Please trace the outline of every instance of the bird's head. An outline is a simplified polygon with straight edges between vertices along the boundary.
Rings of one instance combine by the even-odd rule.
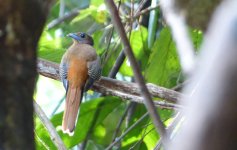
[[[84,44],[88,44],[92,46],[94,45],[94,43],[92,37],[87,34],[83,32],[79,32],[75,33],[70,33],[66,36],[73,38],[73,40],[79,43]]]

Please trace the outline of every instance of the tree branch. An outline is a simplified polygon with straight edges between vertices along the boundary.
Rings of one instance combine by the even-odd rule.
[[[117,80],[104,77],[103,77],[98,81],[96,81],[92,87],[92,89],[103,94],[107,95],[111,95],[120,97],[124,99],[128,99],[139,103],[144,103],[144,102],[141,97],[139,87],[134,83],[122,81]],[[184,97],[184,95],[178,92],[168,89],[154,85],[155,84],[148,83],[147,86],[149,90],[153,97],[157,97],[166,100],[170,102],[175,102],[180,101],[181,97]],[[60,79],[59,74],[59,65],[55,63],[47,61],[42,59],[38,59],[38,73],[42,75],[53,79],[58,80]],[[176,108],[181,107],[180,105],[164,102],[166,101],[155,101],[153,102],[157,105],[164,106],[163,108]]]
[[[144,99],[145,105],[150,115],[157,130],[164,140],[166,136],[166,131],[164,125],[161,120],[159,115],[156,110],[154,103],[145,84],[145,82],[135,58],[134,53],[133,55],[132,49],[127,37],[118,13],[116,6],[112,0],[106,0],[106,4],[108,5],[107,9],[108,8],[112,16],[111,17],[112,20],[115,28],[120,36],[123,44],[125,48],[125,53],[127,56],[129,60],[133,70],[135,79],[138,84],[140,88],[140,91]]]
[[[63,142],[60,137],[56,131],[54,127],[50,121],[47,117],[46,115],[37,103],[34,100],[34,110],[36,114],[45,126],[46,128],[47,129],[52,141],[54,142],[56,147],[60,150],[66,150],[66,148]]]

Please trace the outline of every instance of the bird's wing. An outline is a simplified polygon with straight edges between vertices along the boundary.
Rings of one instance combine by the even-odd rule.
[[[67,78],[68,70],[68,64],[64,62],[61,62],[59,67],[59,71],[61,80],[63,83],[64,87],[67,93],[68,89],[68,82]]]
[[[100,57],[97,57],[97,59],[93,61],[89,61],[87,64],[88,69],[88,73],[89,77],[85,85],[84,90],[86,91],[93,85],[94,81],[95,81],[99,79],[100,79],[101,75],[102,68],[101,70],[101,68]]]

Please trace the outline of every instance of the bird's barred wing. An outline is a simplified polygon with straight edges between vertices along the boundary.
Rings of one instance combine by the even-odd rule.
[[[67,77],[68,69],[68,65],[66,63],[62,62],[61,62],[59,67],[59,71],[61,80],[63,83],[64,87],[67,92],[68,89],[68,82]]]
[[[85,92],[86,91],[93,85],[94,81],[99,80],[101,76],[101,69],[102,71],[101,66],[100,59],[98,56],[97,59],[93,61],[89,61],[87,64],[88,69],[88,73],[89,77],[84,88]]]

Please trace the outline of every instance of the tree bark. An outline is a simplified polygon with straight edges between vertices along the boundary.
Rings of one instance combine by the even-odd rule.
[[[0,71],[0,143],[0,149],[34,149],[33,116],[33,103],[32,99],[36,78],[36,46],[44,25],[50,2],[45,0],[40,1],[38,0],[0,0]]]

